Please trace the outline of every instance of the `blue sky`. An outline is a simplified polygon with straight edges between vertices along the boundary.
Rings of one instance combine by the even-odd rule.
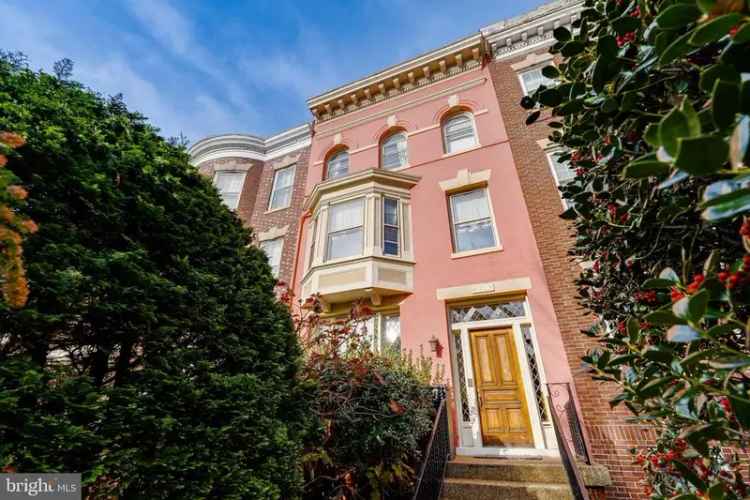
[[[191,142],[212,133],[241,132],[268,135],[312,119],[304,99],[472,33],[493,22],[522,13],[542,4],[544,0],[429,0],[286,1],[253,0],[0,0],[0,48],[27,53],[32,68],[50,70],[54,62],[66,56],[75,62],[73,78],[106,95],[122,93],[130,108],[145,114],[167,137],[184,133]]]

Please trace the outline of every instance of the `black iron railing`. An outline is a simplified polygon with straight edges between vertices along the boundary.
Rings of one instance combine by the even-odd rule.
[[[434,387],[434,400],[437,410],[431,434],[426,448],[423,462],[420,468],[415,490],[412,500],[437,500],[440,496],[446,465],[450,457],[450,447],[448,423],[448,410],[446,402],[446,387]]]
[[[566,383],[547,384],[548,389],[550,414],[556,437],[561,458],[571,489],[576,500],[589,500],[589,495],[577,465],[579,463],[590,464],[590,457],[570,385]]]

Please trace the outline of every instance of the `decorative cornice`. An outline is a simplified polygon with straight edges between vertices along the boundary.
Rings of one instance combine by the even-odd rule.
[[[553,30],[561,26],[570,27],[570,24],[578,18],[583,7],[583,0],[558,0],[543,5],[532,11],[520,16],[502,21],[483,28],[481,32],[490,45],[495,59],[502,59],[519,55],[526,51],[537,49],[554,43]]]
[[[309,210],[316,206],[322,195],[329,193],[372,182],[382,185],[400,187],[409,189],[417,184],[421,177],[377,168],[373,168],[322,182],[315,185],[315,186],[305,202],[304,209]]]
[[[478,33],[393,66],[366,77],[331,90],[321,95],[310,98],[307,102],[311,112],[318,121],[326,121],[406,93],[465,71],[480,67],[486,52],[486,44],[482,35]]]
[[[233,157],[247,158],[265,161],[282,156],[311,144],[311,128],[309,124],[304,124],[266,138],[247,134],[225,134],[206,137],[191,145],[188,151],[192,163],[196,165],[210,160]]]

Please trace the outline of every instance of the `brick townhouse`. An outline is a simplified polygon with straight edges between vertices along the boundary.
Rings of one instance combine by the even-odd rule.
[[[214,181],[226,204],[252,228],[279,279],[292,285],[299,297],[319,294],[330,317],[346,314],[353,300],[365,300],[376,313],[367,325],[374,349],[399,349],[432,357],[434,365],[442,365],[449,390],[451,440],[455,457],[556,457],[559,453],[550,413],[563,417],[563,437],[594,464],[590,490],[600,498],[642,498],[641,476],[628,450],[654,438],[645,428],[626,423],[623,410],[610,411],[608,402],[615,389],[593,382],[581,368],[580,357],[595,344],[579,332],[591,323],[576,303],[574,280],[581,267],[567,256],[571,230],[557,216],[564,208],[557,186],[573,176],[568,166],[557,161],[543,120],[527,128],[519,100],[545,81],[540,68],[555,62],[547,52],[556,26],[569,26],[581,12],[581,0],[561,0],[544,5],[525,15],[490,25],[475,34],[308,99],[311,122],[266,138],[245,134],[228,134],[201,139],[190,148],[193,163]]]

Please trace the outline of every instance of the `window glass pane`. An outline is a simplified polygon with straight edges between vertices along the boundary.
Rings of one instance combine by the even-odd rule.
[[[381,152],[382,166],[385,169],[389,169],[398,168],[406,164],[407,158],[407,146],[406,135],[402,133],[397,133],[390,137],[383,143]]]
[[[332,205],[330,209],[329,232],[334,232],[362,225],[363,215],[363,199],[360,198],[349,201]]]
[[[293,187],[294,171],[294,166],[290,166],[276,171],[274,177],[273,188],[269,205],[270,210],[290,206]]]
[[[217,172],[214,179],[214,184],[218,191],[223,201],[228,208],[233,209],[237,208],[241,192],[245,177],[245,172],[233,172]]]
[[[384,229],[384,240],[387,242],[398,242],[398,227],[390,226],[386,226]]]
[[[563,185],[569,182],[575,178],[576,174],[574,169],[569,166],[569,164],[559,161],[559,155],[562,153],[552,153],[548,155],[554,170],[557,181],[559,185]]]
[[[495,246],[494,234],[490,218],[475,222],[470,222],[456,225],[455,230],[457,250],[458,252],[487,248]]]
[[[451,196],[454,223],[460,223],[490,217],[489,207],[487,201],[485,189],[477,189],[475,190]]]
[[[400,317],[397,315],[387,315],[382,317],[382,349],[389,349],[400,350],[401,344]]]
[[[390,225],[398,225],[398,200],[390,198],[384,198],[384,223]]]
[[[362,237],[363,236],[362,227],[360,227],[329,234],[328,247],[328,259],[334,259],[360,255],[362,251],[362,246],[363,242]]]
[[[466,114],[461,114],[449,119],[445,124],[444,131],[447,152],[453,152],[469,148],[477,144],[472,120],[470,116]]]
[[[399,227],[398,204],[398,200],[391,198],[384,198],[383,205],[383,253],[386,255],[399,255]]]
[[[349,159],[349,155],[347,151],[342,151],[334,155],[328,160],[327,171],[327,178],[330,179],[342,176],[348,174]]]
[[[308,270],[312,266],[315,250],[315,245],[316,241],[315,240],[317,228],[317,218],[312,221],[311,226],[311,231],[309,235],[309,239],[310,245],[309,243],[308,264]]]
[[[282,253],[283,238],[277,238],[275,239],[262,241],[260,244],[260,248],[265,252],[268,257],[269,263],[272,269],[273,275],[278,277],[279,270]]]
[[[541,68],[536,68],[522,73],[521,76],[525,93],[527,95],[531,94],[539,88],[539,86],[544,85],[548,87],[554,85],[555,81],[547,78],[543,76]]]

